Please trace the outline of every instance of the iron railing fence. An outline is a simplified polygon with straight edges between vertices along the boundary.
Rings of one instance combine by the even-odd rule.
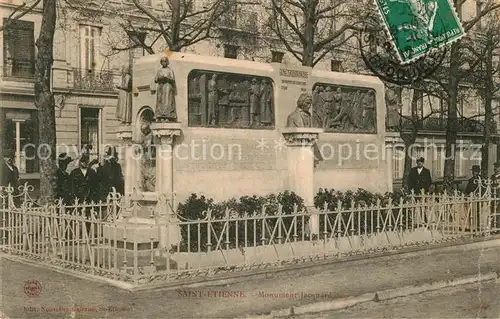
[[[260,212],[238,212],[230,209],[205,211],[202,218],[190,221],[174,212],[164,196],[159,196],[157,205],[147,206],[137,194],[122,197],[112,192],[105,202],[64,205],[60,201],[53,205],[38,206],[29,196],[33,188],[24,184],[17,193],[11,188],[2,188],[0,193],[1,207],[1,236],[3,250],[21,257],[120,280],[141,283],[156,281],[169,281],[196,276],[211,276],[223,272],[231,272],[359,253],[366,253],[466,238],[473,236],[485,236],[500,229],[499,200],[494,185],[481,180],[482,185],[476,193],[466,196],[457,192],[451,194],[408,196],[397,201],[377,202],[370,205],[337,202],[334,209],[309,207],[303,210],[285,211],[281,205],[263,207]]]

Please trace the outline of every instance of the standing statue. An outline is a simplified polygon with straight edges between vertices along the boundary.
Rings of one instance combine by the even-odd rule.
[[[260,122],[259,117],[260,109],[259,105],[261,93],[260,91],[261,87],[258,83],[256,78],[253,78],[249,89],[250,97],[250,125],[258,124]]]
[[[216,114],[218,103],[218,98],[217,75],[213,74],[211,78],[208,82],[208,124],[211,125],[215,125],[216,121]]]
[[[161,58],[161,62],[162,68],[158,70],[156,75],[150,87],[151,94],[157,94],[156,105],[154,116],[156,121],[161,122],[161,121],[176,122],[177,118],[175,100],[176,90],[174,73],[169,64],[169,60],[166,56]]]
[[[299,97],[297,101],[297,108],[288,116],[287,121],[287,127],[311,127],[312,122],[311,115],[310,111],[312,103],[312,98],[311,94],[306,93],[302,93]]]
[[[273,94],[272,85],[267,81],[264,78],[261,82],[260,92],[260,105],[261,123],[269,126],[272,122],[272,112]]]
[[[116,112],[116,117],[121,123],[126,124],[130,124],[132,119],[132,82],[131,69],[129,65],[127,65],[122,68],[122,72],[121,85],[115,86],[119,91]]]

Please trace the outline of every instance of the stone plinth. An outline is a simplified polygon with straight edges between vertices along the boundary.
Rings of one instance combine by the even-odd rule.
[[[133,142],[132,137],[132,125],[122,125],[116,130],[116,134],[119,139],[122,140],[125,147],[125,168],[124,172],[125,182],[125,193],[128,194],[132,193],[134,188],[140,180],[138,175],[139,173],[136,153],[136,149],[140,146]]]
[[[181,123],[168,123],[158,122],[151,125],[154,136],[158,137],[159,141],[159,145],[157,145],[157,151],[156,155],[157,159],[156,164],[156,185],[155,192],[158,194],[163,194],[167,196],[167,200],[173,203],[173,194],[174,190],[173,179],[173,162],[175,153],[173,151],[175,142],[175,138],[180,136],[182,131],[181,128]]]
[[[288,178],[287,188],[296,193],[304,199],[305,206],[314,206],[314,198],[315,194],[314,185],[314,152],[313,147],[323,130],[316,128],[286,128],[281,132],[287,144]],[[319,235],[319,222],[318,215],[314,214],[311,217],[311,234]]]

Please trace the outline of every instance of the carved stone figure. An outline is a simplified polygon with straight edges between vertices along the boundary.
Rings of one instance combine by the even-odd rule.
[[[370,132],[372,132],[376,131],[376,101],[373,92],[369,92],[365,95],[364,100],[364,105],[363,114],[362,118],[364,119],[364,123],[363,128]]]
[[[174,73],[169,64],[169,59],[165,56],[160,61],[162,68],[158,70],[153,82],[150,87],[151,94],[157,94],[155,114],[155,120],[160,122],[165,121],[175,122],[177,119],[175,98],[176,92],[176,87]]]
[[[272,123],[272,102],[273,104],[272,97],[273,97],[272,92],[272,85],[267,81],[264,78],[261,82],[260,89],[261,93],[260,97],[261,117],[260,119],[262,124],[268,125]]]
[[[319,85],[316,85],[313,91],[312,98],[312,106],[313,126],[316,127],[322,127],[323,118],[324,118],[323,110],[322,110],[324,102],[322,97],[321,94],[323,91],[323,87]]]
[[[359,90],[355,93],[354,98],[354,104],[353,102],[351,113],[349,117],[351,126],[346,127],[345,129],[350,130],[358,131],[362,128],[364,123],[363,114],[364,109],[365,97],[368,94]]]
[[[141,165],[141,185],[143,191],[154,191],[155,189],[156,174],[155,174],[154,151],[152,130],[151,129],[150,124],[144,121],[141,125],[141,140],[140,140],[142,148]]]
[[[121,123],[126,124],[130,124],[132,119],[132,81],[131,70],[129,65],[122,67],[122,76],[121,85],[115,86],[119,91],[116,112],[116,117]]]
[[[216,121],[216,113],[218,109],[218,101],[219,99],[218,94],[217,79],[217,75],[213,74],[211,78],[208,82],[208,121],[209,125],[215,125]]]
[[[249,89],[250,98],[249,96],[250,104],[250,125],[253,125],[259,123],[260,108],[259,105],[261,93],[261,88],[259,84],[258,83],[256,78],[253,78]]]
[[[302,93],[299,97],[297,101],[297,107],[287,118],[287,127],[311,127],[312,122],[311,115],[310,111],[312,103],[312,98],[311,94],[306,93]]]
[[[399,127],[400,116],[399,113],[398,113],[401,107],[397,94],[392,89],[388,88],[386,91],[386,99],[387,119],[386,121],[387,129],[394,129],[398,127]]]
[[[360,92],[356,92],[356,94],[351,94],[350,105],[345,97],[342,102],[341,107],[337,115],[333,118],[332,123],[333,127],[339,130],[344,131],[348,131],[353,129],[354,125],[351,117],[352,115],[352,109],[358,99],[357,96]]]
[[[326,86],[325,91],[320,93],[322,101],[322,120],[321,125],[322,129],[327,127],[328,120],[335,112],[335,102],[334,104],[335,95],[333,91],[332,90],[331,86]]]

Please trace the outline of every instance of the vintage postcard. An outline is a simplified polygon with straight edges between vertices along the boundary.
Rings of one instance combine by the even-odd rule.
[[[416,63],[402,64],[394,57],[382,27],[378,37],[352,29],[347,17],[368,30],[368,9],[351,0],[301,1],[154,0],[113,1],[103,0],[1,0],[0,97],[0,319],[122,319],[289,318],[498,318],[500,313],[500,148],[494,141],[500,138],[499,114],[495,110],[499,100],[498,60],[491,55],[468,55],[468,63],[485,67],[473,73],[446,67],[449,54],[439,48],[464,34],[452,6],[446,1],[379,1],[404,63],[417,59],[433,48],[437,50]],[[497,52],[496,21],[489,16],[500,4],[477,9],[472,0],[463,9],[467,16],[479,16],[489,41],[470,40],[480,51]],[[439,68],[441,84],[428,79]]]

